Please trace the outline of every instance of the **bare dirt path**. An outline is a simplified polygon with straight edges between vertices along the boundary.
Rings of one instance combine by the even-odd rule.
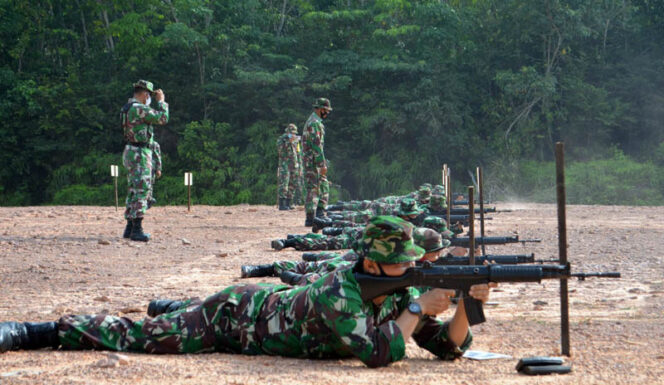
[[[617,280],[570,281],[572,373],[567,375],[532,377],[517,374],[513,367],[521,356],[560,354],[558,283],[502,285],[491,299],[499,303],[486,309],[488,322],[473,328],[475,339],[472,348],[511,355],[514,359],[477,362],[465,359],[443,363],[411,342],[407,347],[408,358],[384,369],[369,369],[356,359],[318,361],[262,356],[254,357],[225,354],[169,356],[126,354],[129,360],[107,367],[100,365],[110,353],[97,351],[74,352],[56,351],[13,352],[0,355],[0,384],[301,384],[369,384],[380,383],[407,384],[664,384],[664,207],[568,206],[569,257],[576,271],[619,270],[624,278]],[[151,209],[144,225],[154,239],[145,245],[120,239],[124,224],[120,213],[109,207],[46,207],[0,208],[0,320],[51,321],[70,313],[81,314],[105,312],[137,319],[143,316],[150,299],[203,297],[238,281],[240,265],[301,258],[299,251],[271,251],[268,240],[303,231],[303,211],[279,212],[274,207],[241,205],[229,207],[195,206],[190,214],[183,207],[158,207]],[[488,235],[506,235],[516,232],[523,238],[542,238],[542,244],[489,246],[490,253],[535,253],[539,259],[557,257],[557,229],[555,205],[499,203],[497,208],[513,208],[514,212],[493,214],[487,225]]]

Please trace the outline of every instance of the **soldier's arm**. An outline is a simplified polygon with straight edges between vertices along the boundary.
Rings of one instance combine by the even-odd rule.
[[[157,109],[153,109],[147,106],[141,105],[137,106],[139,116],[145,123],[163,125],[168,123],[169,117],[169,108],[167,103],[163,101],[159,101]]]
[[[161,153],[160,146],[156,141],[154,142],[153,143],[153,156],[155,167],[155,171],[157,172],[161,172],[162,168],[162,158]]]
[[[322,143],[322,131],[320,127],[321,123],[314,123],[312,126],[315,134],[311,136],[312,142],[310,146],[313,152],[314,163],[317,168],[325,168],[326,166],[324,151]]]
[[[322,311],[323,320],[330,330],[345,347],[369,367],[379,367],[403,359],[405,355],[405,342],[401,330],[396,321],[392,320],[375,326],[373,317],[367,315],[363,309],[363,304],[358,291],[349,286],[344,285],[343,296],[339,295],[339,290],[328,290],[328,297],[324,304]]]

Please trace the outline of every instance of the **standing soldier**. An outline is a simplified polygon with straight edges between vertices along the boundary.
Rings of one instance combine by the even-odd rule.
[[[160,146],[157,141],[153,141],[150,147],[152,151],[152,165],[151,180],[148,198],[148,208],[151,208],[157,201],[154,197],[154,185],[157,179],[161,177],[162,164],[162,160]]]
[[[140,80],[133,85],[134,89],[133,96],[123,107],[121,111],[122,125],[126,144],[123,155],[123,164],[127,170],[128,186],[128,194],[126,200],[125,218],[127,222],[123,237],[136,241],[148,242],[149,234],[143,233],[142,222],[148,203],[152,173],[152,150],[150,146],[154,140],[154,133],[153,124],[167,124],[169,117],[169,112],[163,91],[159,89],[155,91],[152,82]],[[150,108],[151,98],[153,94],[158,104],[156,109]]]
[[[297,172],[295,178],[295,192],[293,197],[294,201],[290,208],[294,209],[296,204],[299,205],[303,204],[306,194],[303,175],[302,152],[302,143],[301,136],[297,135],[296,138],[297,143],[296,147],[297,153]]]
[[[325,133],[324,126],[322,122],[329,114],[332,110],[330,101],[325,98],[318,98],[313,105],[314,110],[306,122],[304,127],[302,139],[303,145],[303,168],[307,192],[305,203],[306,218],[305,222],[305,226],[313,226],[314,208],[316,217],[325,217],[325,208],[327,204],[329,196],[329,184],[327,180],[327,162],[324,155],[324,137]]]
[[[286,128],[284,133],[277,140],[277,145],[279,160],[278,178],[279,186],[279,210],[291,210],[291,202],[295,189],[298,170],[297,157],[298,159],[297,150],[298,141],[297,138],[297,127],[291,123]]]

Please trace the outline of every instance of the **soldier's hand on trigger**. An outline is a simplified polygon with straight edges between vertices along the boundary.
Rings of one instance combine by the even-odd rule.
[[[159,89],[154,92],[155,99],[157,102],[166,100],[165,99],[165,95],[161,89]]]
[[[450,297],[454,296],[456,290],[435,288],[422,294],[416,301],[416,302],[420,304],[423,314],[433,316],[440,314],[449,308],[451,302]]]
[[[161,178],[162,172],[160,171],[156,171],[156,176],[157,178]]]
[[[327,166],[323,166],[325,167],[320,168],[320,173],[322,176],[326,176],[327,172]]]

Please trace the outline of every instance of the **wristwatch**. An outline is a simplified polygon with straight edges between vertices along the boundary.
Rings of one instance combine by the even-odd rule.
[[[419,303],[415,302],[411,302],[408,306],[407,309],[409,312],[413,314],[418,316],[420,319],[424,316],[423,315],[422,309]]]

